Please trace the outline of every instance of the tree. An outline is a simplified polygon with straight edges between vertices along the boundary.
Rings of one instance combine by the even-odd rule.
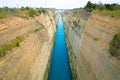
[[[91,12],[92,11],[97,8],[96,4],[94,4],[89,1],[88,1],[85,7],[86,10]]]
[[[114,5],[110,4],[105,4],[105,7],[109,10],[114,10]]]
[[[120,10],[120,5],[116,3],[112,4],[104,4],[100,2],[97,4],[92,3],[89,1],[88,1],[85,7],[86,10],[91,12],[92,11],[97,9],[100,10],[112,10],[110,11],[115,10]]]

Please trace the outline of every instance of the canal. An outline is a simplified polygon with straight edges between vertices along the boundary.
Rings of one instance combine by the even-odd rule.
[[[70,68],[68,54],[66,46],[66,42],[64,30],[64,25],[62,20],[62,16],[63,15],[59,14],[59,18],[57,28],[55,41],[52,53],[51,61],[50,66],[50,71],[48,76],[48,80],[72,80],[72,78]]]

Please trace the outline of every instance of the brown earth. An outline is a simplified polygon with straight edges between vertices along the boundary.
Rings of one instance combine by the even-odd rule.
[[[84,21],[79,24],[81,24],[85,21],[86,26],[83,27],[85,28],[80,28],[79,32],[81,32],[82,33],[78,35],[75,28],[74,25],[71,26],[68,21],[69,21],[69,17],[66,16],[70,15],[69,16],[73,14],[73,12],[69,13],[64,15],[65,26],[65,30],[67,38],[67,41],[69,56],[71,64],[72,71],[74,75],[73,78],[73,80],[120,80],[120,62],[116,57],[112,56],[109,52],[109,44],[112,39],[114,34],[120,31],[120,16],[116,16],[104,15],[96,13],[97,14],[91,14],[87,21],[83,18],[85,17],[81,17],[80,14],[82,15],[84,14],[79,13],[79,15],[75,14],[73,15],[75,16],[82,20],[83,19]],[[85,12],[84,16],[86,14]],[[79,26],[78,26],[76,27],[81,27]],[[71,16],[71,18],[70,21],[72,18]],[[74,19],[73,20],[74,22]]]
[[[46,75],[48,71],[47,70],[49,62],[49,58],[50,58],[54,35],[56,28],[57,15],[57,11],[53,10],[48,10],[48,14],[42,14],[33,18],[26,19],[18,17],[11,17],[3,19],[0,20],[0,48],[3,44],[7,43],[16,38],[16,37],[21,35],[26,37],[25,38],[24,41],[22,41],[18,47],[14,48],[10,51],[4,56],[0,58],[0,80],[44,80]],[[37,32],[28,33],[30,32],[41,26],[44,26],[44,28]],[[49,16],[50,15],[52,16]]]
[[[89,75],[82,78],[86,80],[90,78],[91,76],[90,80],[95,80],[93,79],[102,80],[118,80],[120,79],[119,74],[120,76],[120,63],[118,59],[117,61],[117,58],[112,56],[109,52],[109,44],[113,37],[113,35],[119,31],[120,31],[120,17],[114,17],[106,16],[98,14],[93,14],[88,20],[86,26],[85,32],[87,32],[87,34],[85,33],[84,32],[83,37],[80,49],[80,56],[79,61],[81,61],[81,65],[85,65],[86,64],[86,66],[84,66],[84,68],[86,67],[86,69],[89,73],[85,75]],[[86,62],[82,62],[83,59]],[[81,68],[82,72],[85,72],[82,70]],[[90,35],[87,35],[88,34]],[[93,37],[90,37],[91,36]]]

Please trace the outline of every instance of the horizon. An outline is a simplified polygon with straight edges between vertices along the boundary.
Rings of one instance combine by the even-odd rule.
[[[63,9],[71,9],[78,8],[82,8],[86,5],[88,1],[92,1],[90,2],[95,3],[97,4],[101,2],[101,3],[105,4],[109,3],[110,4],[115,3],[120,4],[120,1],[118,0],[113,0],[115,1],[111,0],[84,0],[80,1],[82,0],[78,0],[72,1],[74,0],[68,0],[64,1],[64,0],[59,1],[57,0],[58,1],[54,0],[49,1],[51,0],[42,1],[44,0],[39,1],[41,0],[28,1],[30,0],[23,1],[25,0],[16,0],[12,1],[10,0],[4,1],[6,0],[1,0],[0,3],[0,7],[4,7],[15,8],[27,7],[38,8],[48,8]]]

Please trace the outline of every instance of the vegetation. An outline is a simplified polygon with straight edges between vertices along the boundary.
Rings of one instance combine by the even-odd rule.
[[[41,26],[37,28],[33,31],[36,32],[37,32],[41,30],[42,28],[43,30],[43,26]]]
[[[9,51],[14,48],[19,46],[19,45],[24,39],[24,35],[20,36],[19,36],[14,39],[10,42],[2,45],[0,48],[0,57],[3,56]],[[27,31],[29,32],[26,34],[37,32],[41,30],[42,28],[43,30],[43,26],[41,26],[31,31]]]
[[[44,28],[43,26],[40,26],[36,28],[36,29],[28,31],[28,33],[32,33],[37,32]]]
[[[96,37],[94,37],[93,40],[97,41],[100,40]]]
[[[38,15],[42,13],[47,13],[47,11],[45,9],[41,8],[35,8],[35,9],[27,7],[16,8],[12,8],[4,7],[5,8],[0,8],[0,19],[5,18],[11,16],[17,16],[23,18],[33,17]],[[8,43],[4,44],[0,47],[0,57],[3,56],[9,51],[14,48],[19,46],[20,42],[22,42],[24,39],[24,35],[20,36],[19,36],[14,39]],[[42,28],[43,30],[43,26],[41,26],[31,31],[29,31],[28,31],[27,35],[29,32],[31,33],[40,31]]]
[[[99,41],[99,38],[97,37],[95,37],[86,31],[84,33],[91,38],[96,41]]]
[[[120,5],[116,3],[112,4],[102,4],[100,1],[98,4],[92,3],[89,1],[88,2],[84,8],[86,10],[90,12],[94,12],[92,11],[97,12],[102,12],[102,13],[116,15],[117,14],[118,15],[119,14],[120,16]]]
[[[76,70],[74,64],[74,62],[72,61],[76,60],[76,57],[73,52],[72,47],[70,43],[69,39],[66,38],[67,42],[67,48],[69,52],[69,59],[71,72],[72,76],[72,80],[76,80],[77,79],[77,75]],[[66,35],[66,37],[67,37],[67,36]],[[71,53],[73,54],[70,54]]]
[[[30,9],[28,13],[29,16],[32,17],[38,13],[33,9]]]
[[[77,78],[76,70],[73,68],[71,68],[72,78],[74,80],[78,79]]]
[[[105,14],[116,15],[120,15],[120,10],[115,10],[111,11],[109,10],[102,10],[101,9],[101,13]],[[94,10],[95,14],[97,12],[100,12],[99,10]]]
[[[21,42],[25,39],[24,38],[23,36],[19,36],[14,39],[9,43],[2,45],[0,49],[0,57],[4,55],[10,50],[15,47],[18,47],[20,42]]]
[[[13,8],[3,7],[5,8],[0,8],[0,19],[13,15],[17,15],[18,11],[17,13],[17,9]]]
[[[120,58],[120,32],[119,32],[115,34],[111,42],[110,43],[110,53],[114,56],[116,56],[119,60]]]
[[[36,16],[42,13],[47,13],[47,11],[45,9],[41,8],[34,8],[36,9],[27,7],[16,8],[13,8],[3,7],[4,8],[0,8],[0,19],[11,16],[18,16],[24,18],[26,18]]]

